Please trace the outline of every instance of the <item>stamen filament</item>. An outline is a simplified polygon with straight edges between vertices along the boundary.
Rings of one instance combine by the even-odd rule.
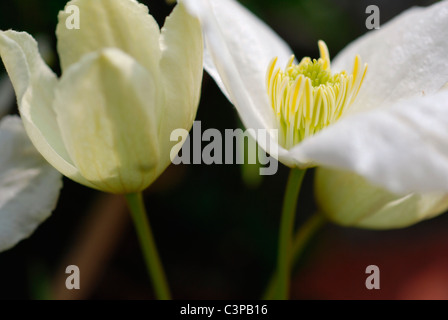
[[[308,57],[303,58],[299,64],[294,64],[295,58],[293,54],[283,70],[276,68],[277,57],[273,59],[268,66],[266,77],[266,86],[270,102],[276,117],[283,136],[281,140],[285,142],[285,147],[289,149],[307,137],[312,135],[338,120],[356,99],[367,72],[367,64],[362,65],[361,58],[357,55],[354,60],[352,72],[349,76],[345,70],[332,76],[330,65],[330,56],[327,46],[322,40],[318,44],[321,58],[312,60]]]

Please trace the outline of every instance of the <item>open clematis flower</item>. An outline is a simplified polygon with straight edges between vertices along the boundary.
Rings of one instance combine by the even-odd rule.
[[[76,6],[79,10],[80,24],[79,29],[67,27],[67,21],[73,18],[70,10],[60,12],[56,33],[58,40],[58,50],[63,74],[59,80],[43,61],[38,51],[36,42],[29,34],[12,31],[0,31],[0,54],[12,81],[17,97],[20,113],[26,130],[34,145],[50,164],[67,177],[87,186],[107,192],[128,194],[141,191],[154,181],[170,163],[170,150],[175,143],[170,141],[171,131],[178,128],[190,129],[194,120],[199,100],[202,75],[202,55],[203,44],[199,21],[188,13],[182,4],[177,5],[161,30],[144,5],[132,0],[72,0],[66,6]]]
[[[15,116],[7,116],[0,121],[0,243],[0,252],[9,249],[25,238],[29,237],[42,222],[49,217],[56,205],[62,185],[62,175],[50,165],[45,160],[33,146],[26,133],[19,117]]]
[[[278,130],[278,140],[273,135],[269,143],[257,141],[269,153],[269,145],[278,144],[278,154],[270,154],[291,168],[305,168],[318,165],[354,172],[392,191],[402,193],[415,192],[448,191],[448,90],[441,90],[448,81],[448,1],[442,1],[426,8],[411,8],[377,30],[369,32],[349,45],[330,63],[328,50],[323,42],[319,42],[321,58],[317,60],[306,58],[297,63],[292,58],[292,51],[271,29],[236,1],[232,0],[182,0],[201,21],[206,44],[204,66],[236,108],[246,128]]]

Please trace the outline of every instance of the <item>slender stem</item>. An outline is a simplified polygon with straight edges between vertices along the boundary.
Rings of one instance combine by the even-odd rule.
[[[277,272],[278,276],[276,296],[276,299],[285,300],[289,297],[290,276],[291,264],[292,239],[297,202],[299,193],[305,172],[305,170],[297,169],[291,169],[287,184],[283,205],[282,215],[280,225],[280,229],[278,247]]]
[[[162,300],[171,300],[169,289],[160,259],[157,250],[149,222],[147,216],[141,192],[126,195],[126,199],[129,206],[135,227],[137,232],[141,247],[145,260],[148,272],[152,282],[157,299]]]
[[[325,224],[327,220],[323,215],[317,212],[312,215],[298,231],[295,236],[293,243],[292,265],[294,265],[298,262],[298,258],[300,257],[304,250],[307,244],[310,239],[316,232],[318,230]]]
[[[326,221],[325,216],[317,212],[311,216],[299,230],[295,234],[292,246],[292,262],[291,267],[293,267],[297,262],[302,253],[306,247],[307,244],[312,237],[321,226],[323,226]],[[274,273],[270,281],[263,297],[263,299],[268,300],[273,299],[277,285],[278,278],[277,273]]]

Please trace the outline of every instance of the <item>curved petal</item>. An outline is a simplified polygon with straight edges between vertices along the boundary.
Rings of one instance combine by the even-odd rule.
[[[417,194],[410,194],[386,205],[380,210],[373,215],[365,218],[362,222],[359,223],[359,227],[373,229],[381,229],[404,228],[425,220],[430,219],[441,214],[445,213],[448,207],[448,195],[439,193],[437,194],[427,194],[423,195]]]
[[[409,194],[404,196],[391,193],[380,187],[372,185],[362,177],[354,173],[323,168],[317,168],[315,176],[315,191],[316,201],[320,210],[333,222],[346,226],[374,229],[384,229],[403,228],[433,217],[442,213],[448,209],[448,194]]]
[[[148,69],[154,71],[160,59],[159,36],[159,26],[152,16],[148,14],[148,7],[134,0],[74,0],[67,3],[65,11],[59,13],[59,21],[56,31],[58,42],[58,50],[63,72],[71,65],[79,61],[83,55],[108,47],[118,48],[127,53]],[[71,16],[76,12],[69,9],[78,7],[80,22],[79,29],[73,29],[67,28],[67,22],[71,22]]]
[[[448,91],[442,91],[431,96],[416,98],[400,102],[389,108],[382,108],[348,116],[314,136],[305,140],[291,150],[292,155],[303,158],[320,165],[353,171],[367,178],[374,183],[398,193],[407,193],[414,192],[425,193],[429,192],[448,191]]]
[[[81,174],[98,189],[114,193],[128,193],[141,191],[154,180],[154,169],[159,158],[156,120],[155,113],[158,89],[156,81],[149,72],[134,59],[120,50],[111,48],[85,55],[78,63],[71,66],[63,75],[56,89],[54,107],[57,114],[57,119],[67,149]]]
[[[42,59],[35,41],[29,34],[23,32],[8,31],[0,33],[0,54],[13,84],[16,94],[20,113],[27,133],[36,148],[50,164],[63,174],[75,181],[86,185],[90,185],[80,174],[72,162],[63,143],[59,129],[56,122],[56,116],[52,107],[54,95],[54,89],[57,83],[57,79],[55,75]]]
[[[158,165],[158,172],[162,173],[170,163],[170,153],[171,149],[176,143],[170,141],[170,135],[173,130],[180,128],[190,130],[195,119],[200,97],[203,72],[203,45],[202,34],[198,19],[189,14],[181,2],[174,9],[170,16],[166,20],[161,32],[161,39],[162,57],[160,65],[162,79],[165,90],[164,103],[160,105],[159,116],[159,139],[161,151],[161,160]]]
[[[164,27],[162,29],[161,38],[162,58],[160,64],[165,90],[165,101],[163,122],[162,127],[169,127],[169,132],[177,128],[181,128],[190,129],[196,114],[200,96],[203,71],[203,61],[202,57],[203,49],[203,41],[199,21],[194,17],[189,14],[182,3],[176,6],[171,14],[166,20]]]
[[[380,30],[371,31],[352,43],[337,56],[332,64],[334,70],[351,69],[353,59],[358,53],[363,60],[368,63],[369,67],[364,83],[355,102],[350,109],[350,112],[377,107],[386,104],[390,104],[402,99],[431,94],[439,90],[448,80],[448,1],[445,0],[426,8],[413,8],[406,11],[391,21],[381,26]]]
[[[205,40],[205,66],[207,71],[215,80],[231,101],[235,105],[246,128],[261,129],[271,129],[277,126],[272,109],[269,104],[265,84],[265,77],[267,68],[270,61],[277,56],[280,64],[286,64],[292,52],[285,42],[266,25],[249,11],[234,0],[183,0],[192,13],[198,16],[201,21]]]
[[[56,205],[62,184],[62,176],[45,161],[33,146],[25,133],[20,118],[15,116],[10,116],[3,119],[0,123],[0,240],[0,251],[7,250],[32,234],[39,224],[49,217]]]

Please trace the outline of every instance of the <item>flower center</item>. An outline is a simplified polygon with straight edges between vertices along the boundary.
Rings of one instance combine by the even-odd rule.
[[[266,77],[266,83],[269,100],[274,111],[281,130],[280,143],[288,149],[297,144],[307,137],[312,135],[338,120],[341,116],[355,100],[364,79],[367,69],[367,63],[362,68],[360,56],[355,56],[353,71],[350,75],[345,71],[335,74],[331,74],[329,53],[326,44],[322,41],[318,41],[321,58],[312,60],[308,57],[303,58],[299,64],[294,64],[294,54],[290,59],[284,70],[276,67],[277,58],[273,59],[269,64]]]

